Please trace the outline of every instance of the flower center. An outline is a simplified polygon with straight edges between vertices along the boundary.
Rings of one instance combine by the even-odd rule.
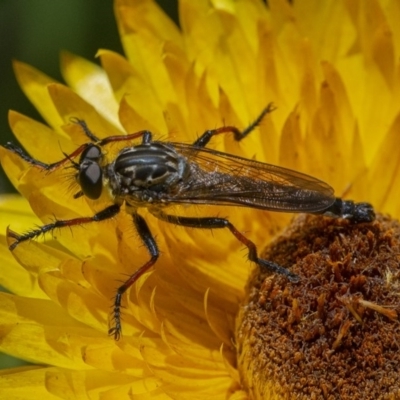
[[[291,283],[284,277],[259,270],[251,281],[245,307],[240,312],[236,336],[238,347],[238,362],[243,384],[255,398],[267,398],[268,393],[281,395],[285,398],[326,398],[357,399],[366,394],[371,398],[379,398],[385,395],[398,395],[398,378],[400,374],[400,333],[399,329],[400,301],[400,223],[381,216],[373,224],[353,224],[346,220],[300,215],[282,236],[271,245],[262,257],[289,268],[300,277],[300,283]]]

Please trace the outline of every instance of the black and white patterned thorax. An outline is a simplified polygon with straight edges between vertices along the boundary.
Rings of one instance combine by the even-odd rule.
[[[129,147],[123,148],[113,162],[106,166],[105,171],[105,178],[107,179],[113,195],[115,198],[137,206],[141,203],[145,203],[162,201],[163,194],[172,192],[175,186],[179,184],[182,180],[190,172],[186,158],[176,152],[172,146],[165,143],[157,142],[151,142]]]

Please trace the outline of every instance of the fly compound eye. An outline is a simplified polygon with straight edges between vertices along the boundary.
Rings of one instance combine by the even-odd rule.
[[[78,180],[84,195],[93,200],[97,199],[100,197],[102,190],[102,170],[100,166],[95,161],[87,160],[80,163],[80,171],[78,176]]]
[[[87,197],[94,200],[99,198],[101,194],[102,190],[102,171],[101,167],[99,163],[102,157],[101,149],[98,145],[90,144],[82,153],[80,158],[79,167],[79,172],[77,176],[78,183],[80,184],[83,194]]]
[[[80,159],[80,163],[82,163],[85,161],[89,161],[89,160],[98,162],[102,156],[101,149],[97,146],[93,144],[90,144],[82,153]]]

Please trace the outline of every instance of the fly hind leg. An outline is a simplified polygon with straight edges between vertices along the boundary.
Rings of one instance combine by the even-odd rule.
[[[270,271],[286,276],[290,281],[295,282],[299,281],[299,277],[288,270],[273,262],[259,258],[258,255],[256,245],[237,230],[232,223],[230,223],[227,219],[214,217],[197,218],[189,217],[182,217],[173,215],[169,215],[162,212],[158,212],[153,215],[162,220],[174,224],[187,227],[203,229],[219,229],[226,228],[242,243],[248,248],[248,259],[254,262],[260,266],[269,270]]]

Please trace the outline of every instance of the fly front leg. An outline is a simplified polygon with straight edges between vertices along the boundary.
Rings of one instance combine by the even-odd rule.
[[[84,144],[79,147],[72,153],[68,155],[64,153],[65,157],[59,161],[54,163],[47,164],[35,159],[31,157],[27,154],[19,147],[10,142],[3,146],[9,150],[18,155],[19,157],[33,166],[46,171],[51,172],[56,170],[63,166],[69,162],[74,165],[73,159],[83,153],[87,149],[89,145],[88,143]]]
[[[113,217],[120,212],[120,206],[114,204],[101,211],[90,217],[81,217],[73,219],[67,220],[56,220],[55,222],[41,226],[36,229],[26,232],[20,235],[10,230],[8,232],[8,236],[16,240],[8,247],[11,251],[15,249],[20,243],[36,238],[48,232],[52,232],[58,228],[71,227],[73,226],[86,224],[92,222],[99,222]]]
[[[143,217],[136,213],[135,212],[132,216],[135,227],[142,241],[146,247],[150,255],[150,259],[130,276],[118,289],[114,300],[113,317],[113,326],[108,330],[109,335],[114,336],[114,340],[119,340],[122,332],[121,317],[121,310],[122,296],[141,276],[153,266],[159,257],[159,252],[157,244],[146,222]]]
[[[142,138],[142,143],[151,143],[152,139],[152,134],[149,130],[144,130],[125,135],[117,135],[109,136],[105,138],[101,139],[96,136],[89,128],[85,121],[77,118],[71,118],[71,122],[72,122],[80,126],[85,135],[93,142],[100,146],[110,143],[118,142],[129,141],[139,138]]]
[[[153,215],[162,220],[173,224],[187,227],[203,229],[215,229],[226,228],[242,243],[248,248],[248,259],[254,262],[260,266],[269,270],[270,271],[286,276],[290,281],[295,282],[299,281],[299,277],[288,270],[273,262],[259,258],[258,255],[256,245],[237,230],[232,223],[230,223],[227,219],[214,217],[199,218],[191,217],[184,217],[166,214],[162,212],[154,212]]]
[[[211,130],[205,131],[193,144],[193,146],[204,148],[207,145],[213,136],[224,133],[233,133],[235,141],[239,141],[244,138],[250,133],[259,125],[266,115],[276,109],[271,102],[267,107],[263,109],[259,116],[246,128],[242,131],[234,126],[226,126]]]

